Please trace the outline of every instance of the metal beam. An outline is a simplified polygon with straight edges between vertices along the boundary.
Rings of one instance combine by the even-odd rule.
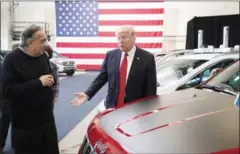
[[[12,12],[14,12],[17,7],[19,4],[19,2],[11,1],[13,2],[9,2],[10,6],[9,10]]]

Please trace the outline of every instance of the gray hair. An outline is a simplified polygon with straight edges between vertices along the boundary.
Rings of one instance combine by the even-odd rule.
[[[32,24],[32,25],[29,26],[22,32],[20,40],[20,46],[23,47],[27,47],[28,45],[28,40],[29,40],[33,39],[33,35],[37,32],[42,30],[44,29],[40,26]]]

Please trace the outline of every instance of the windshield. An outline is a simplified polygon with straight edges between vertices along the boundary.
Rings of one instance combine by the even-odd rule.
[[[226,69],[221,72],[216,76],[206,83],[207,85],[214,86],[221,88],[225,90],[227,90],[231,91],[235,93],[239,93],[240,91],[240,76],[239,60],[232,65]]]
[[[186,59],[176,58],[178,59],[174,59],[166,63],[165,63],[159,67],[157,67],[157,76],[158,86],[163,87],[167,85],[171,84],[175,82],[183,77],[194,69],[206,62],[209,60],[190,59]]]

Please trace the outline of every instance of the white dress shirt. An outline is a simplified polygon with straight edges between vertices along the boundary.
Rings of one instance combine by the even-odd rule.
[[[136,51],[136,47],[134,44],[134,47],[128,52],[127,61],[127,70],[126,83],[128,78],[128,77],[131,67],[134,57]],[[122,64],[123,58],[124,60],[125,52],[122,51],[121,58],[121,63],[119,64]],[[121,65],[120,66],[121,68]]]

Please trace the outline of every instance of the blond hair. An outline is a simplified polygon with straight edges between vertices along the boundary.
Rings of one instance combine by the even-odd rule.
[[[117,27],[115,31],[115,35],[119,34],[117,33],[125,32],[129,33],[131,36],[135,37],[136,34],[135,29],[132,25],[125,25]]]

